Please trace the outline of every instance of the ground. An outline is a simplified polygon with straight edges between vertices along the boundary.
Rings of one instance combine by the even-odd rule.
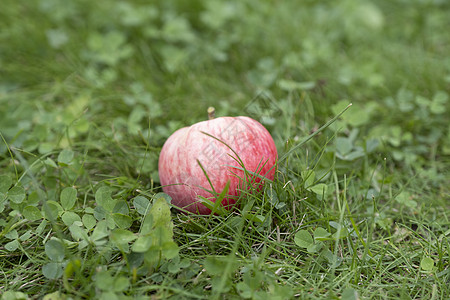
[[[447,119],[450,111],[450,35],[450,4],[446,0],[342,1],[184,1],[36,0],[22,1],[3,0],[0,16],[0,288],[1,299],[43,298],[52,299],[86,298],[221,299],[441,299],[450,298],[450,189],[450,127]],[[261,122],[273,136],[279,155],[276,178],[259,193],[243,193],[238,210],[204,217],[176,212],[160,187],[157,164],[163,142],[177,129],[207,119],[207,107],[215,106],[217,117],[247,115]]]

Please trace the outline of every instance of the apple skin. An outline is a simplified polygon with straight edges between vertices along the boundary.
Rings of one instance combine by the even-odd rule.
[[[277,150],[273,139],[268,131],[258,122],[248,117],[241,116],[239,117],[222,117],[197,123],[189,127],[182,128],[173,133],[164,144],[160,154],[158,168],[161,184],[164,192],[171,196],[173,205],[191,212],[204,215],[212,213],[210,209],[200,203],[200,195],[215,203],[215,198],[211,186],[199,164],[200,163],[207,174],[216,193],[220,195],[229,180],[230,184],[226,197],[222,200],[222,204],[226,209],[230,209],[234,206],[239,195],[239,189],[245,186],[243,179],[245,174],[239,161],[236,156],[241,160],[247,171],[257,173],[270,180],[274,179],[277,156]],[[260,177],[247,173],[246,182],[252,184],[256,189],[261,189],[263,181]]]

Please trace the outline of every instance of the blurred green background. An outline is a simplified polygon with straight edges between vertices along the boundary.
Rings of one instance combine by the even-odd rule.
[[[85,135],[91,125],[113,129],[117,139],[150,134],[150,144],[157,147],[176,128],[205,118],[206,106],[215,105],[219,115],[245,115],[244,107],[263,90],[276,101],[285,114],[268,126],[279,128],[274,131],[280,145],[287,138],[304,134],[336,113],[346,102],[355,104],[348,114],[346,124],[362,130],[377,139],[388,141],[401,159],[417,159],[416,154],[426,159],[432,145],[448,154],[448,88],[450,79],[449,38],[445,29],[449,27],[449,3],[445,1],[282,1],[119,1],[47,0],[17,1],[5,0],[2,5],[0,24],[0,98],[1,128],[6,140],[28,151],[38,150],[41,154],[57,146],[66,147],[70,140]],[[286,116],[294,112],[295,116],[291,121],[295,132],[286,131]],[[69,135],[61,136],[67,128]],[[6,150],[2,142],[1,153]]]

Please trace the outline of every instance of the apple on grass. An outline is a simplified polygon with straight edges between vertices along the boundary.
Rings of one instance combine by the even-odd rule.
[[[243,116],[213,118],[214,108],[209,108],[208,112],[210,116],[210,120],[197,123],[189,127],[182,128],[173,133],[164,144],[160,154],[158,168],[161,184],[164,192],[171,196],[173,205],[187,211],[203,215],[211,213],[211,209],[203,203],[215,203],[217,199],[221,199],[221,205],[226,209],[230,209],[235,205],[241,190],[261,189],[264,179],[273,180],[274,178],[277,159],[277,150],[272,137],[262,124],[253,119]]]

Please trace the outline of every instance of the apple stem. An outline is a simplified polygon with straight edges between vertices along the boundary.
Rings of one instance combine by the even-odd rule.
[[[215,108],[213,107],[209,107],[207,110],[208,115],[208,119],[211,120],[215,118]]]

